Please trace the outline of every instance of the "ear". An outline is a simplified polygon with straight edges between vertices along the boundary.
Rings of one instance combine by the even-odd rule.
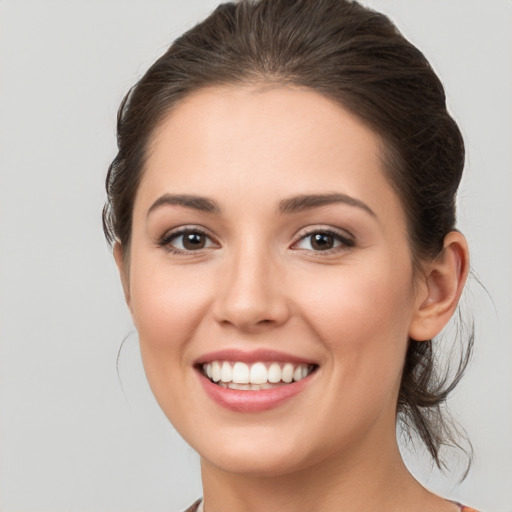
[[[419,341],[430,340],[441,331],[451,318],[458,304],[469,270],[469,254],[466,239],[460,232],[452,231],[445,237],[442,252],[436,259],[423,265],[425,272],[419,284],[418,304],[415,309],[409,332],[410,338]]]
[[[131,298],[129,282],[129,267],[122,247],[120,243],[116,242],[113,248],[113,253],[116,264],[117,265],[121,281],[123,288],[125,299],[130,312],[132,312],[131,303]]]

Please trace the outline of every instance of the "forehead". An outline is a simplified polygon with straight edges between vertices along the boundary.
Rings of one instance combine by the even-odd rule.
[[[257,86],[229,86],[205,88],[186,96],[163,120],[155,131],[149,148],[147,161],[139,192],[140,198],[149,201],[164,193],[193,193],[208,195],[227,194],[230,199],[237,195],[259,194],[266,199],[277,201],[284,196],[309,193],[342,192],[375,203],[376,209],[389,207],[389,202],[396,202],[397,198],[384,176],[380,138],[358,118],[336,102],[309,89],[262,84]]]

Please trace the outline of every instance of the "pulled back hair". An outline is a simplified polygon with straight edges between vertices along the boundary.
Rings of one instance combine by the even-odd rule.
[[[412,257],[415,266],[422,260],[437,257],[442,250],[445,235],[455,229],[455,200],[464,165],[464,143],[458,127],[447,111],[444,88],[423,54],[405,39],[386,16],[348,0],[242,0],[220,5],[208,18],[177,39],[126,95],[119,108],[117,124],[118,153],[110,166],[106,180],[107,200],[103,213],[104,232],[109,243],[120,242],[125,254],[129,254],[134,200],[143,173],[149,142],[156,128],[180,100],[200,88],[217,85],[242,85],[260,83],[274,83],[306,87],[334,100],[366,122],[381,137],[383,165],[387,179],[400,198],[406,217]],[[473,340],[471,335],[454,373],[440,370],[431,340],[409,340],[397,406],[397,416],[407,428],[417,433],[440,468],[444,465],[440,452],[442,445],[458,445],[457,433],[444,411],[445,401],[460,379],[468,363]]]

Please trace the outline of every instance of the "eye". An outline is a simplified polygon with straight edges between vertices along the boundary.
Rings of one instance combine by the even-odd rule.
[[[330,230],[318,230],[316,231],[307,233],[300,238],[299,241],[294,244],[292,248],[297,249],[313,251],[318,252],[335,250],[338,248],[342,248],[353,247],[355,244],[354,240],[337,232]]]
[[[171,252],[180,254],[204,250],[216,246],[216,243],[206,234],[202,230],[187,228],[189,229],[183,229],[177,232],[172,232],[164,236],[159,245],[166,247]]]

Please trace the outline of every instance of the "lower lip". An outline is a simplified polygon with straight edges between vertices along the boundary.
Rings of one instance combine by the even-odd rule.
[[[212,382],[201,373],[199,373],[201,384],[210,398],[219,405],[230,410],[238,412],[259,412],[275,408],[282,404],[303,391],[310,381],[312,374],[299,381],[284,385],[277,386],[273,388],[254,391],[250,390],[236,390],[222,387]]]

